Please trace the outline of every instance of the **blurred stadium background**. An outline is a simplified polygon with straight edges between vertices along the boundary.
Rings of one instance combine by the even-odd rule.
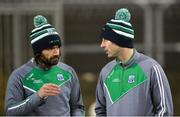
[[[33,28],[32,22],[34,15],[41,14],[47,17],[50,22],[59,32],[64,44],[62,48],[63,54],[61,58],[62,61],[74,67],[78,75],[80,80],[84,103],[86,108],[86,115],[93,115],[93,111],[90,109],[95,100],[95,90],[100,70],[110,59],[107,58],[103,51],[99,46],[100,43],[98,39],[100,32],[102,26],[113,17],[115,12],[118,8],[125,7],[129,9],[132,15],[131,22],[135,30],[135,47],[140,51],[156,59],[164,68],[168,78],[171,88],[173,98],[175,115],[180,115],[180,93],[178,90],[180,87],[179,83],[180,81],[180,42],[179,38],[180,30],[180,4],[179,0],[0,0],[0,115],[4,115],[3,110],[5,90],[7,81],[10,74],[13,70],[28,61],[33,56],[29,36],[30,33]]]

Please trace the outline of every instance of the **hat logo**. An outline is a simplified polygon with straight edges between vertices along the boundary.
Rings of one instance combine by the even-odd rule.
[[[128,79],[128,83],[130,83],[130,84],[135,82],[135,75],[129,75]]]
[[[48,33],[51,34],[53,33],[53,30],[51,29],[47,29]]]
[[[62,74],[57,74],[57,80],[62,81],[64,80],[64,78]]]

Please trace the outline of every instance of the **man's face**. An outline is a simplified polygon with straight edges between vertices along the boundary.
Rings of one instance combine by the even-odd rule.
[[[43,50],[41,55],[41,59],[43,63],[50,66],[55,65],[58,63],[60,56],[60,50],[59,46],[54,46],[51,48],[45,49]]]
[[[116,56],[117,58],[120,52],[120,47],[119,46],[115,44],[110,41],[103,38],[101,43],[100,47],[102,47],[109,58],[114,57],[116,58]]]

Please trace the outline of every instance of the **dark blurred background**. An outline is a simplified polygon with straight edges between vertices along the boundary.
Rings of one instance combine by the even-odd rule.
[[[33,28],[33,17],[38,14],[46,16],[49,21],[58,31],[63,41],[62,53],[61,61],[62,61],[70,65],[75,69],[80,80],[84,103],[86,108],[86,115],[94,115],[93,111],[95,98],[95,91],[98,75],[101,69],[110,59],[107,58],[103,51],[99,46],[100,42],[98,39],[101,28],[107,21],[114,17],[115,11],[120,8],[125,7],[129,9],[132,15],[130,23],[131,22],[135,31],[135,46],[137,50],[150,56],[157,60],[163,67],[167,75],[171,89],[173,98],[175,115],[180,115],[180,93],[178,90],[180,86],[177,82],[180,82],[180,41],[179,37],[180,31],[180,4],[179,0],[0,0],[0,115],[3,115],[4,98],[7,81],[10,74],[13,70],[26,62],[33,56],[29,37],[30,33]]]

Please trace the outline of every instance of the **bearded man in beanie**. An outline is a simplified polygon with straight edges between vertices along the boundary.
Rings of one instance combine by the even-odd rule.
[[[32,30],[31,35],[31,42],[34,54],[34,58],[33,58],[25,64],[20,67],[11,73],[10,78],[9,78],[6,92],[5,103],[5,111],[6,115],[18,115],[39,116],[84,116],[84,108],[82,100],[79,81],[76,73],[73,68],[59,61],[61,51],[60,50],[61,44],[61,40],[55,28],[54,28],[48,23],[46,18],[38,14],[34,19],[34,23],[35,29]]]
[[[138,52],[133,46],[134,35],[134,31],[130,22],[129,23],[131,14],[128,9],[122,8],[117,11],[115,15],[115,19],[112,19],[108,22],[105,25],[102,29],[101,36],[102,41],[100,46],[102,47],[109,58],[116,58],[104,66],[100,73],[99,79],[96,91],[96,104],[95,111],[97,116],[169,116],[173,115],[173,105],[171,93],[168,81],[164,72],[162,68],[156,61],[149,57],[143,54]]]

